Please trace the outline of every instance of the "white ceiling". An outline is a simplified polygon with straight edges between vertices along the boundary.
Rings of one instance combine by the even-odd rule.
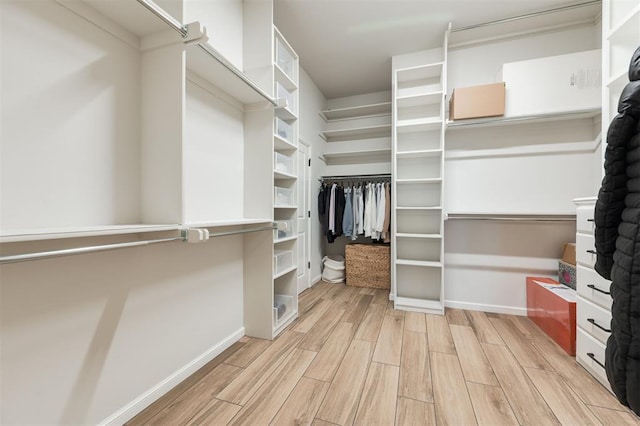
[[[299,55],[301,65],[328,99],[386,90],[390,90],[391,74],[391,56],[442,46],[444,31],[450,21],[454,29],[584,2],[587,0],[575,0],[569,3],[565,0],[275,0],[275,24]],[[518,32],[539,31],[541,27],[549,28],[574,23],[593,22],[600,10],[600,3],[587,6],[477,29],[452,33],[450,44],[462,44],[481,39],[498,37]]]

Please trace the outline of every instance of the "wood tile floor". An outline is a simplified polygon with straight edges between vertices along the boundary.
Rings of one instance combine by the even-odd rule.
[[[445,316],[395,311],[388,299],[388,292],[320,282],[300,295],[299,303],[300,317],[273,342],[245,337],[130,421],[129,425],[157,424],[168,425],[304,425],[472,425],[476,424],[493,425],[640,425],[640,421],[623,406],[569,356],[525,317],[448,309]]]

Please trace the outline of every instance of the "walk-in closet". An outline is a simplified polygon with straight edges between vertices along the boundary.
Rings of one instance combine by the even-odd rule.
[[[433,1],[429,0],[1,0],[0,9],[0,425],[495,425],[562,424],[640,425],[640,356],[634,343],[640,338],[640,276],[634,263],[640,243],[637,203],[640,166],[640,0]]]

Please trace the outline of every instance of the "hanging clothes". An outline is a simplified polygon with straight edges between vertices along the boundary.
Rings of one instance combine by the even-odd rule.
[[[378,237],[378,239],[383,238],[383,232],[385,231],[384,224],[385,215],[386,207],[386,200],[384,186],[382,183],[377,183],[377,198],[378,200],[376,212],[376,230]]]
[[[336,237],[343,234],[343,223],[345,204],[345,198],[344,189],[342,186],[338,185],[336,189],[335,196],[335,225],[334,234]]]
[[[345,237],[351,237],[353,232],[353,220],[352,197],[352,188],[347,186],[344,190],[345,202],[344,212],[343,216],[342,225],[343,233]]]
[[[390,184],[385,182],[385,212],[383,226],[383,240],[385,243],[389,243],[391,239],[390,230],[391,205],[390,198]]]

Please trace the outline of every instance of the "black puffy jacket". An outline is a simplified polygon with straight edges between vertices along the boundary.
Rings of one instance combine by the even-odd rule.
[[[612,121],[608,130],[605,160],[605,172],[595,209],[595,241],[597,254],[596,271],[605,278],[612,280],[611,293],[613,299],[611,328],[612,333],[608,340],[605,357],[606,373],[612,389],[622,404],[630,407],[636,414],[640,414],[640,47],[633,54],[628,75],[630,81],[621,94],[617,115]]]

